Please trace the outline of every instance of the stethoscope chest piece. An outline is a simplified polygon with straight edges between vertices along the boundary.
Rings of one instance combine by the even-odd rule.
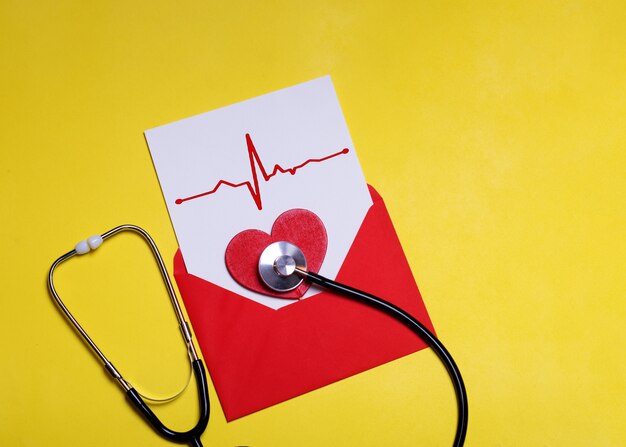
[[[303,282],[304,278],[298,274],[294,274],[297,270],[306,271],[307,266],[305,257],[302,251],[295,245],[285,241],[279,241],[271,244],[265,248],[260,257],[258,269],[261,279],[268,287],[277,292],[287,292],[296,289]]]

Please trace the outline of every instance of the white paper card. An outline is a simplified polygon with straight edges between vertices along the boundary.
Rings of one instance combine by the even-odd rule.
[[[259,229],[269,233],[274,221],[281,213],[294,208],[304,208],[317,214],[325,225],[328,236],[328,251],[319,273],[334,279],[372,202],[343,116],[330,77],[318,79],[146,131],[146,137],[171,219],[189,273],[272,308],[277,309],[296,301],[269,297],[244,288],[234,281],[226,268],[224,259],[226,246],[236,234],[246,229]],[[258,159],[252,164],[247,138],[253,143]],[[315,295],[316,291],[310,289],[304,297]],[[286,172],[279,170],[272,176],[277,164]]]

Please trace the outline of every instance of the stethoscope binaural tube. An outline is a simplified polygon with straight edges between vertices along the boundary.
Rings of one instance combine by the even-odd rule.
[[[458,413],[457,426],[453,447],[460,447],[464,445],[468,424],[468,401],[465,386],[459,369],[450,353],[434,334],[420,322],[402,309],[382,299],[370,294],[334,281],[312,272],[307,271],[305,257],[301,250],[295,245],[284,241],[270,244],[262,253],[259,260],[259,274],[266,285],[275,291],[284,292],[295,289],[304,280],[371,306],[390,315],[408,327],[433,349],[448,371],[456,393]]]
[[[50,293],[57,304],[72,325],[102,362],[106,370],[118,383],[125,393],[128,399],[136,409],[160,435],[174,442],[185,443],[195,447],[202,447],[200,437],[206,428],[210,413],[207,378],[203,362],[199,357],[193,344],[189,325],[185,320],[166,268],[157,246],[146,231],[136,225],[121,225],[110,230],[100,236],[96,235],[78,243],[74,249],[58,258],[51,266],[48,276],[48,286]],[[200,413],[198,421],[193,428],[185,432],[177,432],[166,427],[151,410],[138,391],[129,384],[82,327],[68,309],[60,298],[55,288],[53,278],[56,267],[76,255],[80,255],[96,249],[107,239],[123,231],[129,231],[139,234],[150,247],[158,266],[176,315],[182,335],[186,345],[197,385],[199,399]]]

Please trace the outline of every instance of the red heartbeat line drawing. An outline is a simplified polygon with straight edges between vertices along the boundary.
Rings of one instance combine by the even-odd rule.
[[[318,159],[309,159],[298,165],[290,168],[284,168],[277,164],[273,168],[272,172],[268,174],[249,134],[245,134],[252,178],[252,182],[246,181],[239,183],[233,183],[226,180],[220,180],[211,190],[187,197],[176,199],[175,203],[179,205],[185,202],[209,195],[214,194],[223,185],[229,186],[235,188],[246,186],[259,211],[262,210],[262,201],[257,170],[257,166],[264,181],[267,182],[272,178],[279,173],[283,174],[288,173],[294,176],[298,170],[311,163],[320,163],[338,156],[343,155],[348,153],[350,149],[346,148],[340,151]]]

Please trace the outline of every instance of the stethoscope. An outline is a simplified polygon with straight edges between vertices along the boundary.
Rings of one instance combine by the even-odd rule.
[[[202,445],[200,438],[209,421],[209,405],[207,381],[203,362],[198,356],[192,341],[189,325],[185,320],[164,263],[155,243],[146,231],[134,225],[121,225],[99,236],[94,236],[77,244],[75,249],[58,258],[51,266],[48,277],[49,290],[62,311],[77,331],[100,359],[109,373],[119,384],[132,404],[158,433],[172,441],[198,447]],[[60,299],[53,283],[53,274],[56,267],[63,262],[78,254],[84,254],[99,247],[103,241],[123,231],[132,231],[140,234],[150,247],[158,265],[176,314],[182,335],[188,350],[197,384],[200,404],[200,416],[196,426],[186,432],[177,432],[166,427],[149,408],[138,391],[128,383],[87,334]],[[464,444],[468,423],[468,402],[464,383],[460,372],[454,360],[443,344],[423,324],[395,305],[375,296],[326,278],[316,273],[308,271],[305,255],[296,245],[286,241],[273,242],[266,247],[259,258],[258,269],[262,281],[271,289],[277,292],[287,292],[295,289],[305,280],[380,310],[395,318],[408,327],[428,344],[437,355],[447,369],[453,384],[457,399],[458,414],[457,425],[453,447],[460,447]]]
[[[118,383],[132,404],[159,434],[172,441],[180,443],[187,443],[192,446],[201,447],[200,437],[208,425],[210,411],[206,373],[203,362],[199,357],[193,344],[189,325],[185,320],[166,268],[158,248],[148,233],[140,227],[133,225],[121,225],[110,230],[100,236],[96,235],[78,243],[74,249],[58,258],[51,266],[48,277],[48,286],[52,296],[62,311],[80,335],[102,362],[106,370]],[[156,260],[177,318],[181,333],[186,344],[197,386],[200,405],[200,414],[197,424],[191,429],[185,432],[172,431],[162,423],[146,403],[140,393],[125,380],[121,374],[93,341],[61,300],[54,286],[53,275],[57,266],[76,255],[82,255],[98,248],[107,239],[124,231],[131,231],[139,234],[151,248],[152,253]]]

